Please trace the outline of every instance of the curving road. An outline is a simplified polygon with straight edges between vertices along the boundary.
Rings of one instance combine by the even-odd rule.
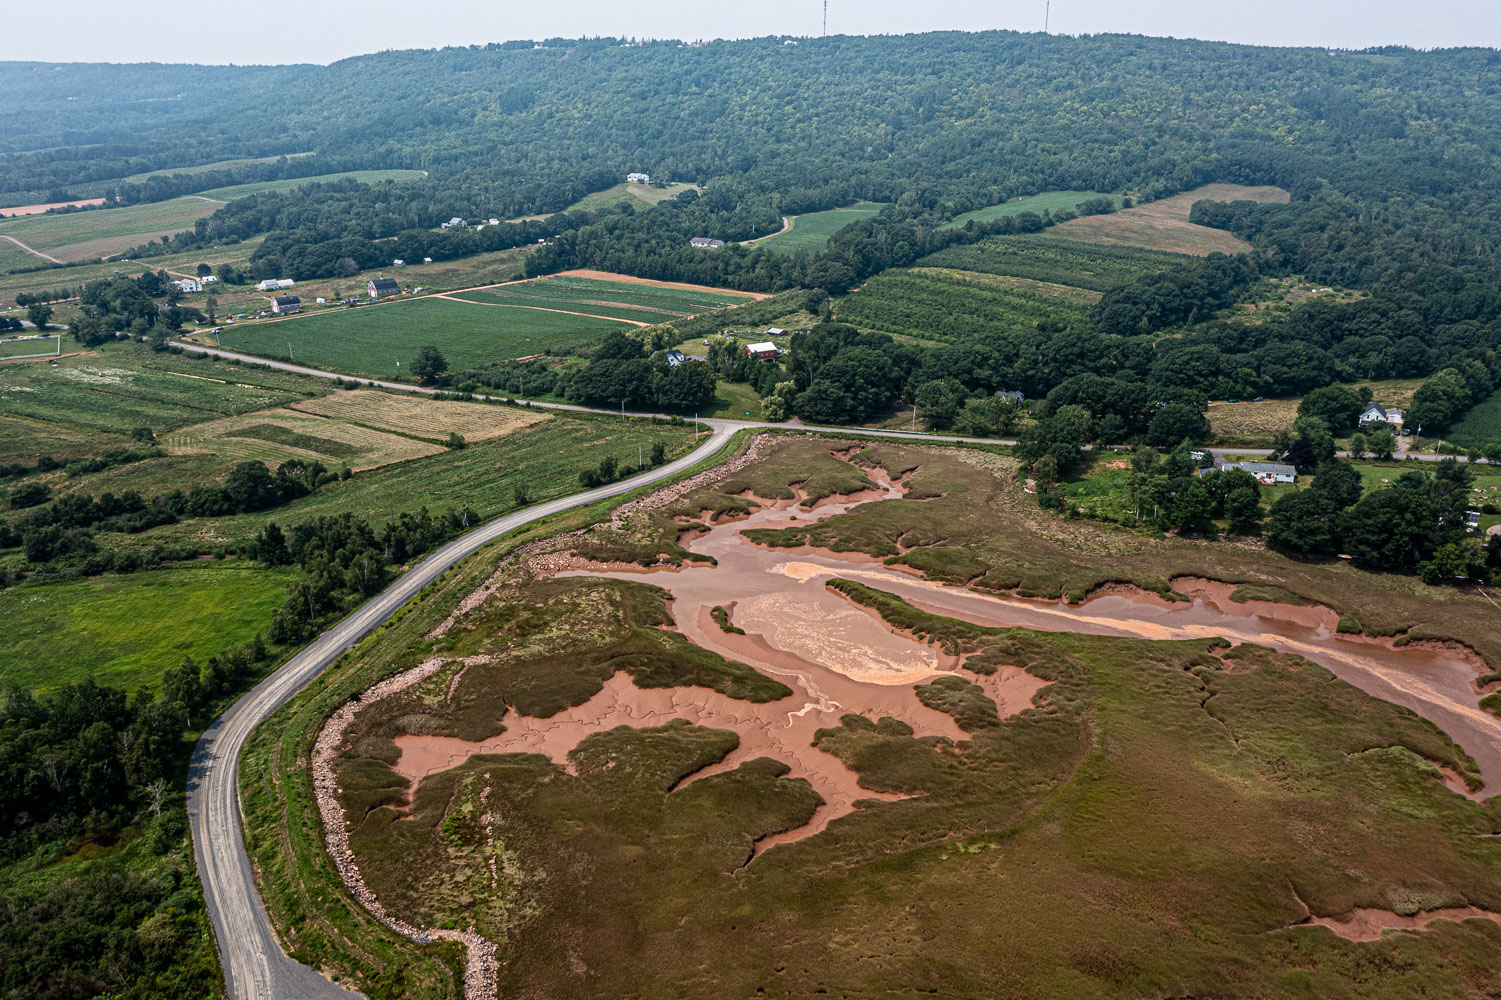
[[[311,968],[284,954],[271,928],[244,848],[237,785],[237,763],[249,734],[343,653],[456,563],[510,531],[550,515],[621,494],[674,475],[719,452],[730,439],[736,428],[718,425],[704,442],[682,458],[628,480],[534,506],[485,524],[442,547],[321,636],[238,701],[203,734],[192,755],[188,785],[188,810],[196,857],[207,907],[218,942],[230,1000],[333,1000],[363,996],[333,984]]]
[[[227,710],[204,734],[193,751],[188,784],[188,808],[196,856],[208,911],[218,940],[230,1000],[337,1000],[363,996],[335,985],[314,970],[285,956],[271,928],[243,844],[236,777],[239,756],[251,731],[322,672],[335,658],[380,624],[446,570],[491,541],[519,527],[555,513],[622,494],[673,475],[719,452],[736,431],[749,428],[794,427],[808,432],[944,442],[1011,445],[1016,442],[873,428],[831,427],[706,418],[698,422],[711,428],[710,437],[684,457],[626,481],[531,507],[486,524],[458,538],[423,560],[382,592],[325,633]],[[181,348],[325,379],[346,379],[343,374],[177,341]],[[387,381],[362,379],[365,383],[387,389],[433,395],[442,390]],[[602,411],[571,404],[532,402],[531,407],[597,413]],[[1266,449],[1212,449],[1216,454],[1265,455]],[[1413,453],[1406,456],[1434,462],[1444,456]],[[625,415],[643,417],[649,414],[624,411]]]

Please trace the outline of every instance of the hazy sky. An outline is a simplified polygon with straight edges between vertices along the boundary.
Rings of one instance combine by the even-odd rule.
[[[435,47],[554,36],[607,35],[693,39],[819,33],[822,0],[557,0],[530,3],[513,0],[279,0],[144,7],[101,0],[7,1],[0,51],[2,60],[206,62],[210,63],[323,62],[383,49]],[[1059,33],[1126,32],[1266,44],[1359,47],[1377,44],[1404,44],[1420,47],[1482,45],[1501,47],[1501,1],[1487,0],[1053,0],[1050,29]],[[1034,31],[1043,28],[1045,0],[829,0],[829,33],[870,34],[935,30],[1003,28]]]

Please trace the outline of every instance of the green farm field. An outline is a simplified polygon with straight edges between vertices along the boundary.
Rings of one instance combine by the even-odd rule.
[[[756,242],[756,246],[764,246],[780,253],[793,254],[803,250],[814,255],[822,251],[833,234],[853,223],[876,216],[886,207],[885,203],[867,203],[863,202],[852,206],[792,217],[792,229]]]
[[[290,191],[308,184],[332,182],[342,180],[354,180],[364,184],[375,184],[387,181],[402,182],[421,181],[426,175],[421,170],[390,169],[386,170],[361,170],[242,184],[201,191],[200,196],[226,202],[245,197],[271,192]]]
[[[147,242],[151,239],[192,228],[195,221],[211,214],[220,207],[220,202],[189,196],[156,203],[54,215],[47,214],[0,220],[0,235],[10,236],[35,249],[65,261],[110,255]]]
[[[1121,196],[1087,191],[1055,191],[1014,199],[1004,203],[987,207],[962,214],[946,224],[943,228],[963,228],[969,221],[988,222],[1029,212],[1040,215],[1044,212],[1074,211],[1081,202],[1101,197],[1110,198],[1118,207],[1122,202]]]
[[[1501,392],[1495,392],[1486,399],[1472,407],[1457,424],[1449,430],[1446,440],[1467,449],[1485,449],[1501,445]]]
[[[51,262],[18,246],[8,240],[0,240],[0,271],[13,271],[44,266]]]
[[[356,375],[388,377],[401,373],[422,345],[438,346],[453,369],[545,352],[565,354],[584,350],[609,331],[627,328],[621,321],[524,309],[508,309],[438,297],[425,297],[354,309],[339,309],[271,323],[225,328],[219,338],[224,347],[267,357],[286,359]]]
[[[452,296],[467,301],[555,309],[649,324],[687,318],[708,310],[752,302],[751,296],[706,288],[679,287],[638,282],[604,280],[569,274],[561,274],[497,287],[460,292]]]
[[[1096,296],[1094,292],[1066,286],[1038,284],[1021,279],[926,268],[886,272],[871,279],[863,288],[840,299],[836,307],[837,319],[867,330],[910,336],[925,341],[956,341],[986,329],[1035,330],[1037,322],[1045,319],[1068,323],[1085,322]]]
[[[93,280],[112,277],[117,270],[122,276],[134,277],[147,271],[167,270],[169,274],[194,275],[199,262],[215,266],[233,264],[238,267],[244,266],[262,242],[260,236],[238,244],[201,251],[144,258],[138,261],[117,260],[100,263],[79,264],[22,274],[0,274],[0,299],[13,300],[18,292],[47,289],[76,288]],[[46,262],[28,254],[32,262],[24,266],[32,267]],[[0,241],[0,255],[6,246],[14,246],[6,241]],[[222,298],[229,288],[214,292]]]
[[[0,644],[0,682],[14,682],[37,692],[89,678],[129,690],[155,686],[163,671],[190,656],[199,662],[266,629],[272,612],[281,605],[293,573],[235,560],[100,577],[74,582],[22,586],[0,591],[0,621],[4,622],[6,641]]]
[[[205,420],[281,405],[329,388],[295,376],[214,362],[202,362],[169,354],[155,355],[141,345],[121,344],[96,352],[62,358],[57,365],[33,363],[0,366],[0,415],[124,435],[139,427],[150,427],[158,432]]]
[[[1022,278],[1083,288],[1101,292],[1174,266],[1185,259],[1184,255],[1156,252],[1134,247],[1107,246],[1063,239],[1046,234],[992,237],[977,244],[951,247],[921,259],[920,266],[947,268]]]

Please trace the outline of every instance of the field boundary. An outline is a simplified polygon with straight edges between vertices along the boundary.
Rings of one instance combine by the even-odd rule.
[[[8,235],[0,234],[0,239],[4,239],[10,242],[24,251],[34,255],[52,263],[61,264],[65,262],[33,248],[16,238]]]
[[[595,319],[600,319],[628,324],[642,329],[654,325],[643,321],[603,316],[595,314],[537,306],[508,303],[486,302],[456,297],[461,293],[437,293],[430,297],[496,308],[515,308],[557,313]]]

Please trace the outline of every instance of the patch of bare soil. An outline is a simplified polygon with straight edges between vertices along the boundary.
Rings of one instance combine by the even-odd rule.
[[[1429,930],[1435,920],[1458,922],[1473,919],[1488,920],[1501,925],[1501,914],[1492,913],[1472,906],[1422,911],[1410,917],[1379,909],[1357,908],[1344,920],[1310,914],[1301,926],[1319,926],[1327,928],[1340,937],[1353,942],[1371,942],[1379,940],[1386,932],[1421,932]]]

